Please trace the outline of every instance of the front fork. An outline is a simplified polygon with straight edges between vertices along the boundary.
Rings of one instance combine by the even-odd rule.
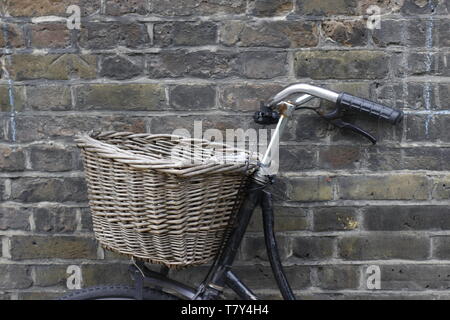
[[[261,185],[255,182],[251,184],[247,197],[241,207],[236,220],[238,222],[224,248],[213,267],[211,280],[204,283],[204,291],[200,298],[205,300],[216,299],[220,296],[225,285],[229,286],[236,291],[236,287],[239,288],[243,285],[237,277],[233,274],[231,275],[236,279],[230,278],[231,268],[251,217],[258,204],[262,209],[265,243],[270,264],[275,278],[281,293],[285,300],[296,300],[283,269],[280,258],[274,230],[274,213],[271,193],[263,190]],[[238,292],[241,298],[251,299],[255,297],[251,291]]]

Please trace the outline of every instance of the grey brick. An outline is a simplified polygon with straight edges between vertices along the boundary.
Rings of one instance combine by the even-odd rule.
[[[97,245],[94,239],[71,236],[55,236],[51,237],[45,236],[11,236],[11,256],[12,260],[45,259],[96,259],[97,255]]]
[[[317,274],[319,283],[318,286],[322,289],[331,290],[354,289],[358,289],[359,285],[360,271],[358,266],[334,265],[328,265],[324,266],[317,266]]]
[[[450,265],[410,265],[407,264],[403,265],[386,265],[380,266],[381,270],[381,290],[409,290],[413,291],[430,290],[448,290],[450,286],[449,280],[450,276]]]
[[[351,207],[326,207],[322,208],[315,208],[313,216],[314,224],[313,231],[339,231],[354,230],[360,228],[357,215],[356,209]]]
[[[198,46],[215,44],[216,42],[218,29],[216,24],[212,22],[171,22],[169,23],[156,23],[153,28],[154,40],[154,44],[161,47],[176,46]]]
[[[0,289],[23,289],[31,287],[33,282],[30,273],[30,269],[26,266],[20,265],[2,264],[0,267],[0,273],[3,277],[0,277]]]
[[[26,90],[27,94],[27,102],[28,106],[34,110],[43,111],[55,111],[70,110],[72,107],[71,94],[70,87],[66,86],[55,85],[51,86],[47,85],[39,85],[37,86],[28,86]]]
[[[365,209],[363,214],[364,228],[368,230],[390,231],[411,230],[446,230],[450,229],[450,209],[442,206],[406,206],[384,207],[372,206]]]
[[[19,171],[25,171],[25,155],[23,150],[21,147],[9,146],[0,146],[0,166],[2,169],[2,171],[10,172]]]
[[[35,226],[37,232],[60,233],[73,233],[77,228],[77,219],[76,215],[77,211],[77,208],[60,207],[56,208],[36,208],[33,214]]]
[[[143,73],[144,67],[144,61],[142,57],[137,56],[130,56],[126,57],[117,55],[104,58],[102,62],[101,67],[100,76],[117,80],[121,80],[134,78],[139,76]]]
[[[317,79],[327,79],[331,78],[336,79],[380,79],[384,78],[388,75],[390,58],[386,53],[362,50],[363,51],[307,51],[295,53],[295,69],[297,77]]]
[[[29,219],[31,214],[31,210],[27,208],[0,207],[0,230],[17,230],[30,231],[30,223]]]
[[[87,201],[87,189],[85,181],[83,178],[19,178],[11,180],[11,195],[10,199],[13,200],[27,202],[56,201],[62,202],[67,201],[74,201],[83,202]]]
[[[430,239],[424,236],[399,235],[389,234],[365,234],[367,235],[349,236],[341,238],[338,243],[339,256],[346,260],[362,260],[385,259],[425,260],[429,257],[430,243]]]
[[[169,98],[170,104],[174,109],[179,110],[210,110],[215,109],[216,99],[216,90],[215,86],[207,85],[178,85],[169,88]]]
[[[251,15],[260,16],[269,16],[284,15],[290,12],[293,8],[293,4],[291,0],[250,0],[248,3],[248,8]]]
[[[334,237],[295,237],[293,240],[293,251],[292,255],[297,258],[307,260],[324,260],[332,258],[334,249]]]
[[[47,145],[32,145],[29,150],[31,164],[33,170],[40,171],[49,171],[53,172],[60,171],[69,171],[74,169],[73,153],[72,150],[63,147]]]

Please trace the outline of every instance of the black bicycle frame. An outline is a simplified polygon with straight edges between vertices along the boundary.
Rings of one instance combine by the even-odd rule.
[[[295,298],[287,280],[281,264],[274,232],[274,222],[272,200],[271,194],[263,190],[263,186],[256,181],[251,183],[248,189],[246,197],[241,206],[237,214],[232,231],[226,243],[215,260],[208,275],[202,283],[197,289],[187,286],[179,282],[172,280],[167,277],[167,269],[160,273],[148,270],[143,262],[137,261],[135,265],[131,265],[130,267],[136,286],[136,298],[142,298],[143,286],[146,284],[162,289],[174,291],[179,295],[185,298],[193,300],[213,300],[219,298],[226,286],[233,290],[241,299],[248,300],[257,300],[256,296],[232,271],[232,266],[241,243],[255,208],[259,205],[262,209],[265,241],[268,255],[274,276],[284,299],[293,300]]]

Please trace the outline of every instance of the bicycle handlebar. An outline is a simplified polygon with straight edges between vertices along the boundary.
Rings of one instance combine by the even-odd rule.
[[[331,90],[307,84],[300,83],[289,86],[281,91],[271,98],[267,104],[262,104],[260,112],[256,112],[254,118],[256,123],[263,124],[272,124],[277,123],[280,118],[278,113],[273,109],[283,104],[302,109],[298,107],[316,97],[335,103],[337,109],[325,115],[316,108],[306,107],[302,107],[305,109],[313,109],[322,117],[340,128],[348,129],[362,135],[375,144],[377,140],[371,134],[352,124],[347,123],[342,120],[342,111],[349,110],[354,110],[367,113],[372,116],[378,117],[395,125],[401,122],[403,118],[403,112],[399,110],[362,98],[356,97],[347,93],[337,93]],[[295,94],[299,94],[303,94],[292,101],[286,99]]]
[[[368,113],[369,114],[383,119],[389,122],[394,125],[400,123],[403,117],[403,112],[375,102],[365,99],[353,96],[349,94],[345,93],[341,93],[338,98],[337,103],[337,108],[342,108],[346,110],[355,110]]]

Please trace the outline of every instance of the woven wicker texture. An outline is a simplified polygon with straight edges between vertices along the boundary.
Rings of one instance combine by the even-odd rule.
[[[215,257],[222,243],[229,233],[231,222],[242,200],[242,192],[248,181],[248,176],[256,168],[256,157],[247,151],[231,148],[223,144],[213,143],[207,141],[170,135],[135,134],[127,132],[114,132],[96,133],[92,132],[78,136],[76,140],[82,152],[89,195],[89,202],[92,215],[95,237],[107,249],[171,267],[179,267],[206,263]]]

